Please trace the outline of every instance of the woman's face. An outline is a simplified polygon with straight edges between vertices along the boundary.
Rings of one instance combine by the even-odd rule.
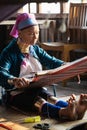
[[[19,38],[22,40],[20,41],[27,45],[34,45],[37,41],[39,37],[39,29],[38,25],[34,25],[36,26],[32,26],[25,29],[19,31]]]

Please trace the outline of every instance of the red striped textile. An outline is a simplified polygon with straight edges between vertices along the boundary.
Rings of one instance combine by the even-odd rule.
[[[70,78],[86,72],[87,72],[87,56],[84,57],[79,59],[71,62],[63,66],[59,67],[55,69],[48,70],[35,73],[35,76],[30,84],[32,88],[33,87],[44,87],[42,86],[50,85],[54,83],[58,83],[59,82]]]

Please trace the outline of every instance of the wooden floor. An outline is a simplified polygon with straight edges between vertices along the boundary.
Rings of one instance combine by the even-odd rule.
[[[84,118],[82,120],[74,121],[66,121],[60,122],[62,121],[54,120],[49,118],[45,118],[41,117],[41,121],[40,122],[30,123],[22,123],[20,119],[25,119],[23,118],[37,116],[38,114],[39,113],[34,114],[36,113],[31,114],[33,113],[24,113],[17,110],[15,110],[11,108],[7,108],[3,105],[1,106],[0,107],[0,121],[2,121],[2,119],[6,121],[2,123],[6,124],[4,125],[11,126],[9,127],[13,129],[11,130],[35,130],[35,128],[33,128],[34,125],[38,123],[42,124],[43,123],[49,123],[50,125],[50,130],[65,130],[72,127],[72,126],[84,123],[85,121],[87,124],[87,111],[85,114]],[[65,88],[63,87],[59,84],[57,85],[56,89],[57,93],[57,97],[60,99],[66,100],[70,97],[68,96],[71,95],[71,93],[75,93],[77,96],[78,99],[80,93],[82,92],[87,93],[86,83],[82,83],[80,86],[75,82],[74,84],[73,82],[73,85],[69,83]],[[51,93],[52,91],[52,87],[50,88],[48,88]],[[76,83],[77,85],[77,86],[75,89]],[[2,129],[0,128],[0,130],[4,130]],[[83,89],[82,87],[83,85]]]

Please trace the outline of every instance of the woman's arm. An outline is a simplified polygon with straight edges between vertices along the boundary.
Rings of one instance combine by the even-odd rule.
[[[41,63],[41,64],[49,69],[57,68],[58,67],[65,63],[65,62],[61,60],[54,57],[55,56],[50,56],[47,52],[38,46],[34,46],[35,51],[38,56]]]

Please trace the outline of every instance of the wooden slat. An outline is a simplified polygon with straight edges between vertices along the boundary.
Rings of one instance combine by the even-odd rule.
[[[71,3],[70,6],[69,20],[69,28],[80,28],[87,29],[87,3],[77,3],[79,4],[75,3]]]

